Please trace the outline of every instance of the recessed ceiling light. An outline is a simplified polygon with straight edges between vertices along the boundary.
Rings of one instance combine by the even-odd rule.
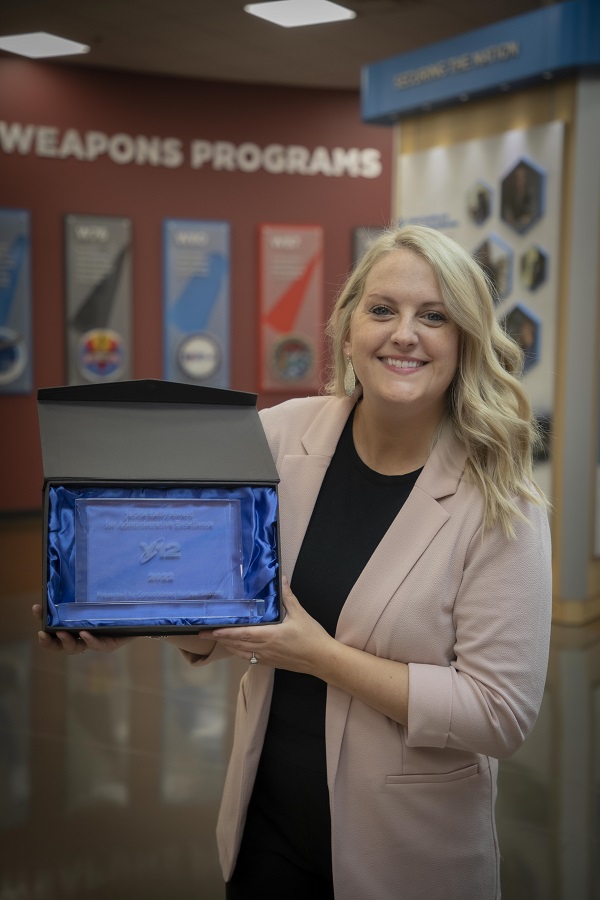
[[[351,19],[357,16],[355,12],[328,0],[273,0],[273,2],[264,2],[245,5],[244,10],[249,13],[281,26],[286,27],[295,27]]]
[[[90,46],[79,43],[44,32],[29,33],[0,37],[0,49],[13,53],[31,58],[41,58],[86,53],[90,51]]]

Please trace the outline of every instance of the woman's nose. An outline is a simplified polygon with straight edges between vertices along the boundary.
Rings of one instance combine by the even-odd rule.
[[[407,316],[405,317],[399,317],[396,322],[392,339],[401,346],[413,345],[418,339],[415,326],[415,323],[412,317]]]

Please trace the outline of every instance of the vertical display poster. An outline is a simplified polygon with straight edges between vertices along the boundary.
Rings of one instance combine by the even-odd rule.
[[[264,224],[259,227],[259,278],[260,328],[260,389],[266,391],[284,391],[288,392],[312,390],[319,388],[321,348],[323,325],[323,229],[316,225],[286,225]]]
[[[560,121],[541,126],[506,132],[496,136],[399,156],[395,203],[396,217],[403,224],[424,224],[445,232],[473,254],[491,281],[497,318],[522,348],[525,357],[522,380],[545,438],[545,443],[536,460],[535,477],[546,494],[551,495],[550,439],[554,414],[558,301],[558,263],[562,213],[561,206],[564,127]]]
[[[163,224],[164,300],[164,373],[167,380],[224,388],[229,387],[230,357],[230,226],[227,222],[167,219]]]
[[[132,373],[131,348],[131,223],[128,218],[120,217],[71,215],[65,217],[67,365],[68,384],[102,383],[129,379]]]
[[[30,218],[27,210],[0,209],[0,393],[29,393],[32,389],[32,353],[30,233]]]

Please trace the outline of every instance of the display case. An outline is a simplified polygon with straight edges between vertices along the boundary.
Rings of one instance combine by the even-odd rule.
[[[256,394],[153,380],[40,389],[37,394],[44,473],[43,500],[43,628],[49,632],[86,630],[114,634],[194,633],[206,627],[272,624],[281,618],[281,581],[279,555],[278,476],[257,411]]]

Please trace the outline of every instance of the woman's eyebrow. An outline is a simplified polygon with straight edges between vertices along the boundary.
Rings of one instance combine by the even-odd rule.
[[[400,302],[397,298],[385,292],[374,289],[364,294],[365,298],[372,300],[377,300],[396,305]],[[429,306],[434,306],[445,309],[446,305],[443,300],[436,298],[426,298],[415,303],[420,307]]]

